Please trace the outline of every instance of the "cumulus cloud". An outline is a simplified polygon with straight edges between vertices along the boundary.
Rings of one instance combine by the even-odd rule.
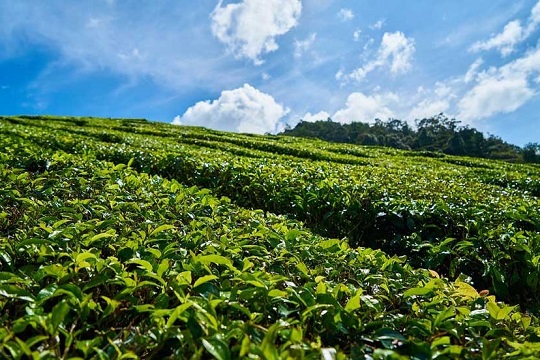
[[[433,100],[425,99],[420,102],[412,109],[407,117],[408,120],[421,119],[428,118],[435,115],[442,113],[446,113],[450,107],[450,103],[447,99],[443,99]]]
[[[348,21],[353,19],[354,18],[354,14],[352,10],[350,9],[343,8],[339,11],[338,16],[342,21]]]
[[[502,32],[493,36],[486,41],[474,43],[470,49],[473,52],[477,52],[496,49],[504,56],[510,55],[514,50],[517,44],[524,40],[525,36],[525,30],[522,26],[520,20],[515,20],[508,23],[504,28]]]
[[[238,58],[249,58],[254,64],[259,65],[263,63],[261,55],[275,51],[279,48],[275,37],[285,34],[297,25],[302,9],[301,0],[244,0],[239,3],[228,4],[224,6],[220,0],[216,7],[211,15],[212,25],[212,32],[219,41],[225,44],[232,53]]]
[[[500,52],[504,58],[514,52],[517,45],[530,37],[540,24],[540,1],[538,1],[531,11],[530,17],[527,21],[526,27],[522,25],[520,20],[515,20],[511,21],[505,25],[501,33],[492,35],[488,40],[475,42],[469,49],[472,52],[477,52],[495,49]]]
[[[260,134],[277,131],[280,124],[280,120],[290,111],[280,104],[276,102],[272,96],[262,92],[248,84],[244,84],[244,86],[236,89],[223,91],[218,99],[211,101],[201,101],[186,110],[183,115],[175,117],[172,124],[183,125],[189,125],[204,126],[218,130]]]
[[[389,68],[391,73],[394,75],[407,72],[411,67],[412,58],[415,52],[415,46],[414,39],[406,37],[403,33],[398,31],[393,33],[385,33],[383,37],[377,53],[377,57],[363,66],[353,71],[349,76],[353,79],[359,81],[363,80],[369,73],[379,68]]]
[[[396,113],[392,109],[400,103],[400,97],[394,93],[389,92],[385,93],[377,93],[369,95],[361,92],[354,92],[348,95],[344,108],[338,110],[332,115],[325,111],[321,111],[315,114],[307,113],[302,117],[303,121],[313,122],[330,118],[334,121],[344,124],[348,124],[354,122],[372,122],[376,119],[385,120],[396,117]]]
[[[391,105],[398,102],[399,98],[396,94],[392,93],[368,95],[361,92],[354,92],[349,95],[344,108],[337,111],[332,117],[333,120],[341,123],[362,122],[370,122],[377,118],[385,120],[394,117],[395,113],[390,108]]]
[[[315,122],[321,120],[327,120],[330,116],[331,118],[330,114],[324,111],[322,111],[315,114],[307,113],[302,117],[302,120],[308,122]]]
[[[507,113],[515,111],[533,96],[534,92],[528,88],[526,79],[520,77],[514,78],[507,78],[487,77],[478,84],[465,95],[458,105],[460,110],[459,117],[465,120],[486,118],[497,113]]]
[[[540,75],[540,48],[537,48],[520,58],[498,68],[493,67],[488,70],[478,74],[476,84],[463,97],[458,103],[459,117],[465,120],[485,118],[498,113],[507,113],[515,111],[536,95],[537,91],[534,87],[535,79]]]

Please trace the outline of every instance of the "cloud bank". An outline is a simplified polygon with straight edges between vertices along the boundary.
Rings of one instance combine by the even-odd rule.
[[[536,95],[539,83],[538,78],[540,74],[540,46],[521,57],[516,59],[498,68],[494,67],[482,72],[477,75],[477,80],[473,87],[465,94],[458,104],[459,113],[458,117],[465,120],[486,118],[498,113],[507,113],[512,112],[519,108]]]
[[[332,115],[324,111],[315,114],[307,113],[302,117],[302,120],[312,122],[320,120],[325,120],[330,117],[333,121],[345,124],[353,122],[371,122],[376,119],[386,120],[395,117],[396,113],[391,108],[399,102],[399,96],[393,93],[376,94],[368,95],[361,92],[354,92],[348,95],[344,108],[338,110]]]
[[[244,86],[236,89],[223,91],[218,99],[212,101],[208,100],[199,102],[187,109],[183,115],[175,117],[173,124],[182,125],[191,125],[208,127],[216,130],[263,134],[267,132],[274,132],[280,130],[280,120],[290,111],[275,101],[273,97],[260,91],[248,84],[244,84]]]
[[[483,41],[479,41],[473,44],[469,49],[472,52],[488,51],[489,50],[496,49],[504,58],[515,51],[516,46],[531,36],[537,29],[540,24],[540,0],[533,8],[527,22],[526,27],[522,25],[520,20],[513,20],[506,24],[502,32],[491,36],[488,40]]]

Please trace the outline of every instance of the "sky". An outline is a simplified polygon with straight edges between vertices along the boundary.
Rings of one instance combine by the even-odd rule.
[[[137,118],[239,132],[276,133],[301,121],[313,121],[330,118],[340,123],[395,118],[410,122],[441,113],[518,146],[540,141],[540,0],[380,0],[226,0],[95,0],[81,1],[59,0],[0,1],[0,115],[35,114]]]

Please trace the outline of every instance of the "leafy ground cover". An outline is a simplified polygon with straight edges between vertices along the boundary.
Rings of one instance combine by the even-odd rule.
[[[40,119],[8,118],[0,120],[0,183],[0,279],[0,343],[2,356],[48,358],[209,357],[223,359],[254,355],[263,358],[307,357],[432,358],[539,357],[539,326],[533,303],[538,297],[539,222],[538,167],[374,148],[367,148],[270,137],[257,137],[147,123],[92,119]],[[349,237],[349,241],[319,236]],[[487,296],[485,288],[498,296]],[[412,264],[432,270],[415,269]],[[510,300],[508,306],[497,299]]]
[[[445,156],[441,154],[405,152],[384,148],[371,148],[329,144],[319,141],[301,140],[284,137],[235,135],[202,129],[177,127],[166,124],[151,124],[140,121],[117,121],[93,119],[37,119],[9,118],[0,130],[50,149],[58,149],[118,163],[127,163],[132,158],[134,169],[176,180],[188,186],[195,185],[213,190],[215,194],[231,198],[237,205],[287,215],[303,222],[317,233],[331,237],[347,237],[353,247],[359,245],[381,249],[391,254],[407,255],[411,265],[434,269],[453,278],[464,272],[473,277],[476,286],[489,289],[503,299],[520,304],[536,312],[540,297],[538,282],[540,211],[540,178],[537,166]]]

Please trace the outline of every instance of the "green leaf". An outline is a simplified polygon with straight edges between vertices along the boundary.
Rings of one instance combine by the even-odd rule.
[[[30,348],[25,342],[18,338],[15,339],[20,348],[24,353],[26,356],[31,357],[32,353],[31,349]]]
[[[69,312],[70,308],[69,304],[65,301],[61,301],[61,302],[54,306],[52,310],[51,321],[51,325],[55,331],[58,327],[64,320],[66,316]]]
[[[451,344],[451,340],[449,336],[443,336],[436,339],[431,343],[431,347],[434,348],[438,346],[442,345],[446,346]]]
[[[260,346],[260,349],[265,360],[279,360],[279,354],[277,350],[277,347],[275,343],[279,330],[289,326],[289,324],[281,320],[271,326],[266,333]]]
[[[191,285],[192,281],[192,275],[191,271],[186,271],[179,273],[176,277],[176,279],[180,285]]]
[[[157,275],[160,277],[162,277],[165,272],[169,269],[169,262],[167,259],[163,259],[158,267],[157,271]]]
[[[455,308],[451,306],[442,311],[435,317],[434,324],[435,327],[440,327],[443,322],[448,319],[454,316],[455,314]]]
[[[60,220],[54,223],[52,226],[53,229],[56,229],[62,225],[69,222],[71,220],[65,219],[61,219],[63,220]]]
[[[176,307],[172,312],[166,324],[166,328],[168,329],[172,327],[177,319],[181,315],[188,309],[192,306],[192,303],[188,301],[189,302],[187,302]]]
[[[322,248],[328,250],[334,250],[331,252],[338,251],[339,251],[342,241],[335,239],[329,239],[331,240],[326,240],[322,241],[319,243]]]
[[[408,298],[406,297],[419,296],[425,296],[433,293],[433,289],[424,287],[422,288],[412,288],[404,292],[403,297]]]
[[[97,256],[94,254],[90,252],[85,252],[78,254],[75,259],[75,262],[78,264],[84,262],[85,262],[86,259],[97,259]]]
[[[221,340],[217,338],[211,338],[209,339],[202,339],[203,345],[209,353],[219,360],[230,360],[231,356],[230,351],[228,345]]]
[[[327,304],[317,304],[315,305],[307,307],[302,313],[301,316],[303,318],[309,317],[307,316],[312,314],[310,313],[323,309],[329,309],[333,308],[333,305]]]
[[[105,238],[109,238],[115,236],[115,233],[113,232],[105,232],[107,233],[102,233],[95,235],[90,239],[89,243],[91,244],[101,239]]]
[[[34,302],[34,298],[32,294],[28,291],[24,289],[22,289],[16,286],[8,284],[0,284],[0,297],[12,298],[13,299],[22,300],[30,302]]]
[[[504,306],[503,308],[499,308],[498,312],[496,314],[495,319],[498,320],[502,320],[506,319],[509,314],[517,307],[515,306]],[[490,301],[488,304],[491,303]]]
[[[176,227],[173,225],[163,224],[165,225],[162,225],[153,230],[149,235],[150,236],[152,236],[164,231],[168,230],[173,229]]]
[[[149,272],[153,272],[153,267],[151,263],[145,260],[139,259],[134,259],[129,261],[128,260],[128,264],[135,264],[139,265],[139,268],[144,269]]]
[[[204,255],[196,257],[196,260],[204,264],[214,263],[216,264],[225,265],[229,267],[232,267],[232,263],[228,258],[218,255]]]
[[[497,319],[500,309],[498,305],[493,301],[488,301],[486,305],[486,307],[489,313],[492,318]]]
[[[198,278],[193,286],[194,288],[205,283],[219,278],[215,275],[208,275]]]
[[[309,270],[306,265],[302,262],[298,262],[296,265],[297,268],[301,271],[303,275],[308,276],[309,276]]]
[[[25,280],[20,277],[8,272],[0,272],[0,283],[7,284],[9,283],[14,284],[18,283],[21,284],[27,284],[31,283],[27,280]]]
[[[268,292],[268,296],[273,298],[280,297],[278,298],[283,298],[287,297],[288,293],[284,291],[277,289],[273,289]]]
[[[345,309],[347,312],[351,312],[360,308],[361,306],[361,298],[362,292],[360,289],[354,296],[349,299],[345,307]]]
[[[457,280],[455,284],[457,285],[456,293],[462,296],[467,297],[473,299],[475,299],[479,297],[479,295],[476,289],[468,283],[461,281]]]

